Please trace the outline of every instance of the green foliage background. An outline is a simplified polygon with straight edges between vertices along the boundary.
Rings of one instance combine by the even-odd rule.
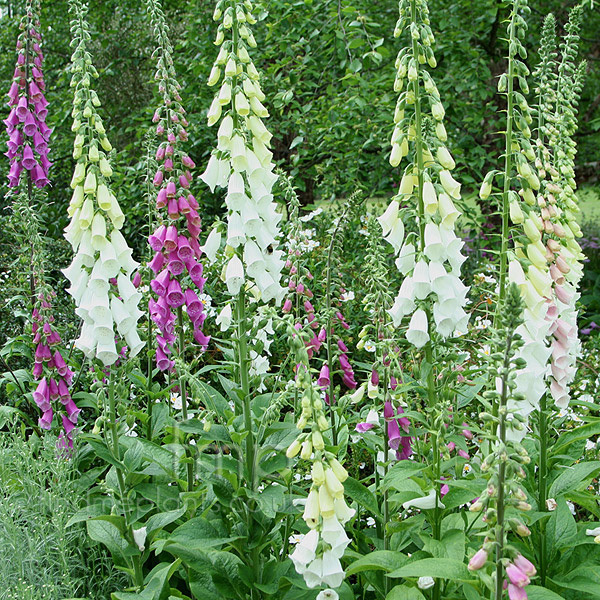
[[[253,58],[262,72],[271,115],[268,124],[273,134],[276,161],[294,177],[304,202],[345,195],[360,186],[371,196],[389,196],[397,177],[386,160],[396,95],[393,91],[394,61],[399,47],[392,35],[398,11],[396,0],[269,0],[256,11],[262,23],[254,29],[259,46]],[[502,31],[506,8],[501,0],[430,1],[439,64],[435,75],[447,112],[448,132],[464,185],[475,188],[491,162],[498,156],[501,99],[495,95],[495,77],[504,69]],[[101,75],[97,85],[110,138],[119,155],[116,164],[119,199],[128,216],[126,234],[141,254],[145,248],[146,199],[144,192],[145,169],[143,144],[154,108],[156,91],[153,82],[153,37],[142,0],[105,0],[90,3],[89,19],[93,30],[94,61]],[[48,121],[54,129],[51,158],[55,161],[47,205],[42,208],[51,238],[60,239],[60,230],[66,223],[73,135],[70,131],[71,92],[69,86],[70,40],[67,1],[42,2],[46,82],[50,104]],[[214,92],[205,85],[215,55],[212,1],[188,2],[165,0],[163,5],[170,20],[178,74],[184,86],[183,99],[190,116],[191,155],[203,169],[217,133],[206,126],[205,115]],[[597,66],[600,55],[600,3],[590,7],[588,0],[582,33],[582,58],[588,59],[588,75],[581,105],[581,125],[578,133],[580,176],[587,179],[597,171],[600,118],[600,76]],[[15,59],[14,48],[23,1],[3,0],[0,4],[0,89],[8,90]],[[530,68],[535,65],[542,19],[550,10],[556,14],[560,32],[574,1],[531,0],[532,14],[528,44]],[[208,216],[219,212],[220,201],[199,184],[195,189]],[[8,161],[0,161],[0,195],[4,196]],[[3,119],[8,114],[4,104],[0,110]],[[0,208],[6,209],[6,200],[0,200]]]

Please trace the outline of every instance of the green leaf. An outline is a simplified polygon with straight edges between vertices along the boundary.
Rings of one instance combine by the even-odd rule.
[[[289,149],[291,150],[293,149],[304,141],[304,137],[302,136],[296,136],[290,145]]]
[[[546,531],[547,538],[550,543],[552,548],[556,551],[562,549],[571,547],[577,539],[577,528],[575,520],[568,507],[564,498],[557,498],[557,507],[547,522]]]
[[[113,524],[104,520],[93,519],[86,522],[88,534],[90,538],[105,545],[113,556],[113,559],[123,561],[128,544],[121,534],[118,528]]]
[[[123,458],[123,462],[126,468],[130,472],[134,472],[138,470],[142,463],[143,459],[143,448],[141,443],[134,438],[134,441],[131,445],[126,451]]]
[[[349,477],[344,483],[345,492],[347,496],[369,511],[376,516],[380,515],[378,504],[375,495],[361,483],[352,477]]]
[[[108,514],[107,511],[111,508],[100,504],[94,504],[96,505],[91,505],[77,511],[67,522],[66,527],[70,527],[74,524],[92,519],[104,514]]]
[[[175,521],[185,513],[186,509],[187,508],[183,507],[174,511],[162,512],[151,516],[146,523],[147,533],[149,534],[155,531],[163,528],[167,525]]]
[[[408,557],[399,552],[387,550],[373,551],[357,560],[348,567],[346,571],[347,575],[352,575],[359,572],[373,570],[382,570],[390,572],[400,568],[408,561]]]
[[[456,560],[440,558],[426,558],[408,564],[394,571],[388,575],[390,578],[403,577],[403,578],[429,576],[435,578],[463,580],[470,580],[471,576],[464,563]]]
[[[388,472],[385,476],[383,483],[382,490],[386,490],[392,488],[398,491],[405,491],[406,487],[402,485],[406,480],[423,470],[423,465],[413,462],[404,460],[396,463]]]
[[[528,596],[528,600],[565,600],[563,597],[552,591],[546,588],[539,586],[533,585],[529,585],[525,588]]]
[[[583,577],[576,577],[567,582],[553,579],[552,581],[559,586],[566,589],[580,591],[590,595],[595,598],[600,598],[600,586],[598,582],[594,582],[587,578]]]
[[[386,600],[425,600],[425,598],[421,592],[417,588],[413,587],[409,587],[405,585],[401,585],[393,587],[386,597]]]
[[[552,456],[561,455],[572,443],[582,440],[589,439],[596,435],[600,434],[600,420],[595,420],[566,433],[562,433],[552,448],[551,451]]]
[[[592,474],[597,475],[600,471],[600,461],[592,461],[579,463],[567,468],[555,479],[550,488],[549,492],[549,496],[554,498],[572,491],[576,489],[581,483]]]

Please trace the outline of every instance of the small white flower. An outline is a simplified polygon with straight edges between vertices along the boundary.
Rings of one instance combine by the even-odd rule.
[[[418,579],[417,586],[420,589],[429,589],[435,585],[435,582],[433,578],[429,576],[423,576]]]
[[[317,596],[315,600],[339,600],[339,596],[337,592],[331,589],[327,589],[320,592]]]
[[[172,405],[175,410],[181,410],[182,408],[182,400],[180,395],[176,393],[171,393],[170,396],[170,401]]]
[[[294,545],[300,543],[304,537],[304,534],[292,534],[289,538],[289,543]]]
[[[472,472],[473,468],[470,464],[469,465],[468,463],[463,466],[463,477],[467,475]]]
[[[343,302],[349,301],[355,299],[355,293],[352,291],[348,291],[346,292],[341,294],[339,299]]]
[[[145,548],[145,542],[147,535],[147,527],[142,527],[138,529],[134,529],[132,530],[134,540],[140,551],[143,552]]]
[[[137,423],[133,423],[132,427],[127,427],[125,433],[126,436],[131,437],[138,437],[138,435],[136,431],[135,430],[137,426]]]
[[[367,517],[366,522],[367,526],[370,527],[374,527],[376,524],[376,522],[374,518],[372,517]]]
[[[571,501],[567,501],[567,505],[571,513],[575,516],[576,512],[574,504]]]
[[[370,341],[366,341],[364,345],[364,349],[368,352],[373,353],[376,351],[376,346],[373,341],[369,340]]]
[[[586,443],[585,449],[588,451],[596,449],[596,442],[595,442],[591,440],[587,440]]]
[[[306,223],[310,221],[315,217],[319,215],[323,212],[323,208],[318,208],[316,209],[310,213],[301,217],[299,217],[299,220]]]
[[[546,504],[548,511],[552,511],[556,510],[557,506],[557,503],[555,499],[553,498],[549,498],[546,500]]]

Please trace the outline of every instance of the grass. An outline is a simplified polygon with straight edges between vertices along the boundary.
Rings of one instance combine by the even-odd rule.
[[[0,600],[64,600],[69,599],[102,600],[110,598],[110,592],[122,588],[123,575],[114,570],[109,554],[89,540],[84,527],[79,524],[68,528],[67,521],[78,510],[81,497],[77,490],[75,473],[71,463],[56,456],[55,441],[48,435],[43,442],[32,437],[28,443],[15,434],[2,433],[0,437],[0,565]]]

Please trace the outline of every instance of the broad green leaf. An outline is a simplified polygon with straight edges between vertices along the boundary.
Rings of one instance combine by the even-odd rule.
[[[418,588],[406,586],[407,585],[401,585],[393,587],[386,597],[386,600],[425,600],[425,598]]]
[[[382,570],[390,572],[400,568],[409,560],[407,556],[399,552],[386,550],[372,552],[360,558],[350,565],[346,570],[347,575],[351,575],[359,572],[371,570]]]
[[[101,504],[95,504],[81,509],[74,514],[67,522],[66,527],[69,527],[74,524],[92,519],[104,514],[108,514],[107,511],[111,508]]]
[[[361,483],[352,477],[349,477],[344,483],[345,492],[347,496],[372,513],[377,516],[380,515],[377,500],[374,494]]]
[[[462,580],[469,580],[472,578],[464,563],[456,560],[437,558],[426,558],[405,565],[389,574],[390,578],[404,577],[402,578],[429,576],[435,578]]]
[[[566,468],[554,481],[551,486],[549,492],[549,497],[555,498],[559,496],[575,490],[584,480],[592,475],[597,476],[600,471],[600,461],[592,461],[590,462],[582,462]]]
[[[546,536],[552,548],[556,551],[570,547],[575,541],[577,537],[577,528],[575,520],[568,507],[564,498],[557,498],[557,508],[552,514],[546,525]]]
[[[551,454],[554,456],[564,453],[567,447],[573,443],[582,440],[589,439],[596,435],[600,434],[600,420],[596,420],[579,427],[574,430],[561,434],[556,443],[551,449]]]
[[[525,588],[528,596],[528,600],[565,600],[564,598],[555,592],[543,587],[534,585],[529,585]]]
[[[107,521],[94,519],[86,522],[88,533],[90,538],[105,545],[113,556],[113,559],[119,559],[123,560],[128,544],[121,534],[118,528],[113,524]]]
[[[590,579],[582,577],[577,577],[566,581],[553,579],[552,581],[557,585],[568,590],[575,590],[583,592],[590,595],[594,598],[600,598],[600,586],[598,582],[591,581]]]
[[[383,481],[382,490],[393,488],[394,490],[401,491],[405,491],[406,487],[402,485],[406,480],[420,472],[423,468],[423,465],[413,462],[404,460],[396,463],[388,472],[385,476]]]
[[[150,517],[146,523],[147,533],[149,534],[159,529],[163,528],[167,525],[175,521],[185,513],[186,509],[187,508],[183,507],[182,508],[175,510],[156,514]]]

